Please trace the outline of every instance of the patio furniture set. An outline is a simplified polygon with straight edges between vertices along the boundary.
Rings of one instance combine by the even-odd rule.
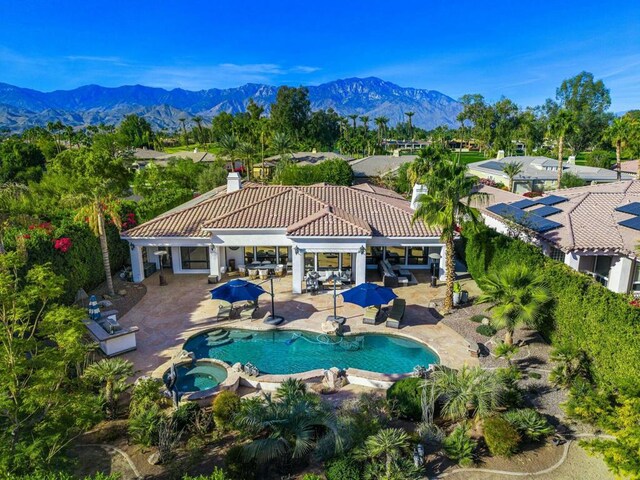
[[[257,309],[257,305],[255,301],[250,300],[240,304],[233,304],[224,300],[219,300],[219,308],[216,317],[218,321],[233,319],[239,319],[243,320],[252,318]]]
[[[344,286],[352,284],[351,275],[351,270],[325,270],[318,272],[314,271],[308,272],[305,278],[306,288],[307,292],[314,294],[326,289],[340,289]]]
[[[268,279],[270,275],[274,275],[277,277],[282,277],[286,275],[291,266],[290,264],[275,264],[270,261],[267,260],[263,261],[255,261],[247,265],[238,265],[238,272],[242,275],[248,275],[249,279],[258,279],[264,280]]]
[[[406,300],[398,298],[393,300],[391,309],[387,311],[385,327],[399,329],[402,323],[404,317],[406,306]],[[384,316],[384,312],[379,305],[366,307],[364,318],[363,316],[363,324],[376,325],[379,318]]]

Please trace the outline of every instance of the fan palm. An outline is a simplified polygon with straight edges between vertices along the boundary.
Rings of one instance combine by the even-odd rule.
[[[342,442],[339,436],[335,417],[332,412],[305,396],[291,401],[273,400],[270,395],[266,395],[262,408],[255,408],[242,409],[238,414],[237,420],[238,424],[249,431],[262,433],[262,436],[244,447],[246,456],[262,464],[272,461],[286,461],[297,460],[309,454],[320,440],[329,435],[334,437],[334,444],[338,454],[341,449]]]
[[[446,158],[434,164],[423,180],[428,192],[418,196],[416,200],[417,204],[412,221],[422,221],[428,225],[441,229],[441,240],[445,243],[446,289],[444,310],[448,312],[453,308],[453,293],[455,278],[455,268],[454,241],[458,224],[464,219],[474,223],[479,220],[479,212],[471,206],[471,202],[475,200],[480,203],[485,199],[487,195],[475,191],[476,180],[466,175],[466,166],[458,159],[450,159]]]
[[[124,381],[133,374],[133,364],[127,360],[111,358],[102,360],[89,366],[84,373],[84,377],[88,380],[104,386],[104,396],[107,407],[107,412],[110,418],[114,418],[116,412],[115,405],[117,393],[125,389]]]
[[[290,403],[299,399],[304,398],[307,394],[307,388],[305,383],[301,380],[292,378],[287,378],[278,388],[276,392],[278,397],[285,403]]]
[[[368,437],[365,441],[364,446],[359,455],[364,458],[370,460],[374,460],[380,457],[384,456],[385,460],[385,478],[391,478],[391,474],[393,462],[398,460],[408,449],[410,444],[408,435],[404,430],[396,428],[381,429],[377,434]]]
[[[277,154],[281,156],[291,152],[294,146],[293,140],[287,133],[283,132],[276,132],[273,136],[271,141],[271,145],[273,149]]]
[[[352,115],[348,115],[348,119],[349,118],[352,120],[353,124],[353,128],[355,131],[356,127],[356,121],[358,117],[358,115],[356,114],[350,114]]]
[[[408,120],[409,132],[410,136],[410,140],[413,140],[413,134],[412,117],[416,114],[413,112],[405,112],[406,117],[407,115]]]
[[[504,165],[502,170],[507,176],[509,180],[508,188],[511,193],[513,190],[513,182],[515,177],[520,174],[523,170],[523,164],[520,162],[509,162]]]
[[[477,303],[492,303],[493,322],[496,327],[506,329],[504,342],[508,345],[513,345],[513,333],[516,327],[523,324],[532,327],[537,326],[547,305],[551,298],[549,290],[542,276],[538,274],[526,265],[510,264],[500,271],[487,275],[482,281],[483,294],[478,298]]]
[[[621,154],[623,146],[629,143],[633,138],[638,136],[639,132],[639,127],[638,122],[628,115],[626,115],[619,118],[615,118],[611,124],[605,132],[605,138],[609,140],[616,149],[616,159],[619,173],[621,166]],[[637,176],[640,180],[640,161]]]
[[[442,413],[446,418],[453,420],[462,420],[469,416],[482,418],[496,411],[496,409],[504,405],[504,394],[506,386],[503,379],[493,371],[485,370],[480,367],[469,367],[465,365],[458,371],[442,366],[435,369],[425,384],[426,388],[432,388],[434,399],[443,402]]]
[[[382,116],[378,117],[375,117],[374,121],[377,127],[377,134],[378,144],[381,145],[384,138],[385,131],[388,123],[389,121],[388,117]]]

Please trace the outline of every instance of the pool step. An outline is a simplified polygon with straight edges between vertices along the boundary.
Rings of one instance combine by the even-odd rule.
[[[216,329],[218,330],[214,330],[207,333],[207,339],[214,339],[216,340],[226,338],[228,337],[230,332],[228,330],[220,329]]]
[[[253,334],[239,331],[231,331],[229,337],[229,338],[237,340],[249,340],[253,338]]]
[[[233,342],[233,339],[229,338],[224,338],[219,340],[211,339],[207,340],[206,346],[210,347],[216,347],[225,345]]]

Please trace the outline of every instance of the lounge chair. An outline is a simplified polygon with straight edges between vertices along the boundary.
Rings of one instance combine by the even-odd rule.
[[[367,307],[363,318],[363,322],[364,324],[375,325],[376,323],[377,316],[379,312],[379,307],[377,306],[373,306],[371,307]]]
[[[387,317],[386,326],[392,328],[400,328],[401,323],[403,319],[405,312],[406,304],[406,300],[397,298],[393,302],[392,307]]]
[[[243,320],[252,319],[255,312],[256,312],[257,308],[257,303],[251,301],[244,305],[240,311],[239,316],[241,320]]]
[[[225,320],[229,320],[230,317],[232,312],[232,305],[228,302],[224,301],[220,301],[218,311],[216,317],[217,321]]]

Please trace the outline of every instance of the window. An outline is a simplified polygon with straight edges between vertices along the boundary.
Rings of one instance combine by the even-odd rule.
[[[344,253],[342,254],[341,255],[341,268],[343,271],[352,269],[352,254],[350,253]]]
[[[607,286],[608,282],[609,274],[611,267],[611,262],[612,258],[607,256],[595,256],[594,268],[593,272],[595,277],[597,281],[601,283],[602,285]]]
[[[382,259],[383,255],[383,251],[382,247],[367,247],[366,256],[366,263],[369,265],[377,265]]]
[[[405,265],[405,247],[386,247],[386,260],[392,265]]]
[[[276,247],[256,247],[256,260],[262,262],[267,261],[271,263],[276,263]]]
[[[288,247],[278,247],[278,255],[279,259],[277,263],[286,265],[288,261],[289,255],[289,251]]]
[[[564,264],[565,257],[565,253],[561,250],[557,248],[553,247],[551,247],[549,251],[549,257],[556,261],[563,262]]]
[[[632,279],[632,289],[635,293],[636,292],[640,291],[640,262],[636,262],[635,265],[634,273]]]
[[[318,253],[317,256],[318,270],[337,270],[339,267],[339,254],[335,253]]]
[[[313,253],[305,253],[304,256],[304,262],[305,272],[314,271],[316,270],[315,263],[315,254]]]
[[[183,270],[202,270],[209,269],[209,253],[207,247],[181,247],[181,261]]]

